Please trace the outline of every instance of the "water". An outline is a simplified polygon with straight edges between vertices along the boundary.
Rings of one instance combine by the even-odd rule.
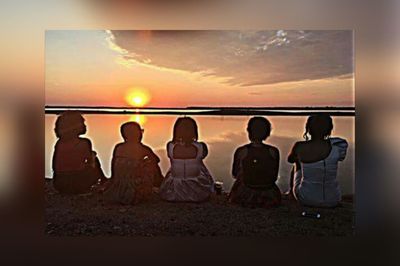
[[[88,130],[86,136],[92,140],[93,148],[97,153],[106,176],[110,176],[111,158],[113,149],[116,144],[122,141],[120,134],[120,125],[128,121],[138,121],[144,129],[143,143],[153,148],[153,150],[161,159],[160,166],[164,174],[168,171],[169,163],[165,149],[166,143],[171,140],[173,124],[178,116],[154,115],[97,115],[85,115],[86,123]],[[231,176],[231,168],[234,152],[237,147],[248,142],[246,128],[249,117],[241,116],[193,116],[199,127],[199,139],[208,145],[209,153],[205,163],[215,179],[224,182],[224,190],[230,190],[234,180]],[[289,176],[292,165],[285,160],[294,142],[302,139],[306,117],[272,116],[268,117],[272,124],[272,131],[271,136],[266,142],[279,148],[281,157],[278,185],[282,191],[287,190]],[[347,139],[349,146],[347,157],[339,166],[338,179],[344,194],[354,193],[354,117],[335,117],[333,136],[338,136]],[[45,171],[47,178],[52,176],[51,162],[54,146],[57,140],[53,131],[56,115],[45,115]]]

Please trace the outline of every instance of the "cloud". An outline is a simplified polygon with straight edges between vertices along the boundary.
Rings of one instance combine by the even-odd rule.
[[[331,31],[293,31],[276,30],[278,31],[108,31],[108,40],[110,48],[120,53],[127,66],[132,62],[165,69],[199,73],[205,76],[214,76],[223,78],[224,82],[234,85],[246,86],[272,84],[283,82],[320,79],[346,75],[351,75],[353,71],[353,38],[352,31],[347,30]]]

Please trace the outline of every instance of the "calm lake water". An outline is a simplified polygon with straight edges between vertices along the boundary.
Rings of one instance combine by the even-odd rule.
[[[171,140],[173,124],[178,116],[154,115],[84,115],[88,129],[86,136],[92,140],[93,148],[97,153],[106,176],[110,176],[111,157],[114,145],[122,141],[120,134],[120,125],[128,121],[138,121],[144,129],[143,143],[151,147],[161,160],[160,167],[165,175],[170,165],[165,150],[166,143]],[[238,146],[248,143],[246,128],[249,117],[241,116],[193,116],[199,127],[199,139],[208,145],[209,155],[204,161],[215,180],[223,181],[225,190],[230,190],[234,180],[230,175],[234,151]],[[302,139],[306,117],[271,116],[267,118],[272,122],[272,131],[271,136],[266,142],[279,148],[281,156],[280,170],[278,184],[282,191],[287,190],[290,172],[292,165],[285,160],[294,142]],[[338,178],[344,194],[354,193],[354,117],[334,117],[334,135],[347,139],[349,146],[347,157],[339,166]],[[53,131],[56,118],[56,115],[46,115],[45,122],[45,153],[46,159],[45,171],[47,178],[52,176],[51,162],[54,146],[57,140]]]

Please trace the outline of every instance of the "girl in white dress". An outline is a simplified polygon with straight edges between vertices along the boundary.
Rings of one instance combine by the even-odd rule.
[[[341,200],[341,193],[339,184],[337,180],[337,171],[339,161],[344,161],[348,145],[346,140],[337,137],[333,138],[330,137],[333,127],[332,118],[325,114],[317,114],[309,117],[306,124],[305,141],[295,143],[289,156],[288,161],[295,164],[295,170],[292,177],[291,187],[293,195],[301,204],[310,206],[321,207],[336,207]],[[311,139],[307,138],[311,135]]]
[[[199,202],[207,200],[213,192],[214,186],[213,178],[204,164],[203,159],[207,156],[208,152],[206,144],[202,142],[198,142],[198,131],[196,122],[190,117],[178,118],[174,126],[173,139],[167,145],[167,152],[171,163],[171,167],[161,185],[159,193],[162,199],[169,201],[182,202]]]

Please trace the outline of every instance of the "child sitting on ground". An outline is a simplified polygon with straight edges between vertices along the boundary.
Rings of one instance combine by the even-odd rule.
[[[86,133],[86,127],[84,123],[84,119],[80,113],[76,111],[66,111],[57,118],[55,126],[55,135],[59,138],[55,146],[52,164],[54,173],[53,178],[53,184],[55,189],[61,193],[68,194],[80,194],[90,192],[93,185],[107,180],[104,175],[101,168],[100,163],[95,153],[92,149],[92,145],[90,140],[79,136]]]
[[[238,148],[235,152],[232,173],[233,177],[236,179],[229,196],[230,202],[239,204],[250,207],[269,207],[278,206],[281,202],[281,194],[279,189],[275,183],[278,176],[280,155],[279,157],[279,151],[276,147],[262,143],[270,136],[271,124],[267,119],[262,117],[254,117],[249,120],[247,128],[250,143]]]
[[[144,131],[137,122],[127,122],[121,126],[121,132],[124,142],[117,144],[114,149],[112,161],[112,175],[110,184],[105,192],[105,196],[109,201],[127,204],[132,204],[146,200],[150,198],[153,192],[153,187],[159,187],[163,179],[159,165],[160,160],[151,148],[141,143]]]
[[[341,202],[341,191],[339,183],[337,179],[338,164],[345,159],[348,145],[347,140],[337,137],[331,137],[333,126],[332,118],[326,114],[313,114],[307,120],[304,136],[305,141],[300,141],[295,143],[288,157],[288,162],[294,164],[294,171],[292,171],[289,196],[293,195],[302,205],[317,207],[335,207]]]
[[[170,160],[171,166],[160,188],[160,197],[166,201],[175,202],[202,202],[209,199],[213,191],[214,181],[203,161],[208,154],[206,143],[198,141],[199,136],[197,123],[193,118],[187,117],[181,117],[175,122],[172,141],[167,143],[167,153]]]

